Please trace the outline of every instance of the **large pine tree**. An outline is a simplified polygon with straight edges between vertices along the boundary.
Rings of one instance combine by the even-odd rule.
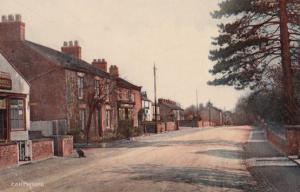
[[[216,11],[212,14],[213,18],[225,20],[225,23],[218,24],[220,36],[214,38],[213,43],[217,48],[210,51],[210,59],[216,63],[210,71],[215,76],[214,80],[208,83],[212,85],[228,85],[233,86],[237,89],[244,89],[248,87],[252,89],[256,89],[267,85],[272,82],[268,77],[269,72],[278,67],[282,68],[283,76],[282,80],[284,89],[283,92],[288,94],[284,95],[287,105],[286,109],[290,117],[289,123],[291,123],[295,111],[293,105],[295,105],[292,83],[292,66],[298,65],[299,61],[299,45],[300,33],[299,22],[300,0],[226,0],[219,4],[220,9]]]

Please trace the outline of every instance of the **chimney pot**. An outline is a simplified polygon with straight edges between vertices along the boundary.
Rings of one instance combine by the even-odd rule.
[[[78,40],[75,40],[74,42],[75,46],[79,46]]]
[[[2,22],[7,22],[7,16],[6,15],[2,15]]]
[[[13,22],[14,20],[14,15],[10,15],[12,14],[8,15],[8,20],[9,22]]]
[[[71,41],[67,42],[66,40],[63,44],[62,48],[61,46],[61,51],[66,54],[71,55],[76,58],[81,59],[81,48],[78,44],[78,46],[74,46],[74,43],[76,42]]]
[[[118,68],[116,65],[111,65],[110,70],[109,69],[110,74],[114,77],[119,77],[119,73]]]
[[[15,21],[21,22],[22,20],[22,18],[20,14],[16,14],[15,17]]]

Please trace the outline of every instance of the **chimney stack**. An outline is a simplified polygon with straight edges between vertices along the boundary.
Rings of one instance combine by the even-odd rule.
[[[77,40],[76,41],[72,42],[74,41],[65,42],[67,41],[64,42],[62,48],[61,46],[61,50],[62,52],[77,58],[80,59],[81,59],[81,46],[80,48],[79,44]]]
[[[111,76],[112,76],[116,78],[117,77],[119,77],[119,73],[118,68],[116,65],[111,65],[109,71]]]
[[[2,15],[2,18],[0,24],[0,41],[24,41],[25,39],[25,23],[22,22],[22,19],[20,14],[16,14],[15,16],[10,14],[11,15]]]
[[[94,59],[92,63],[92,65],[101,70],[107,72],[107,63],[105,59]]]

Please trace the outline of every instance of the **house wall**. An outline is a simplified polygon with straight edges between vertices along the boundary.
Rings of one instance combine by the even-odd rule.
[[[142,100],[142,107],[144,110],[145,117],[145,121],[152,121],[153,119],[153,111],[152,102],[148,101]]]
[[[28,131],[30,128],[30,110],[28,105],[29,101],[29,92],[30,88],[28,83],[25,80],[16,70],[6,59],[1,53],[0,55],[0,71],[3,72],[10,74],[12,81],[12,90],[4,90],[0,89],[0,92],[11,93],[25,94],[26,95],[25,102],[25,112],[26,124],[25,129],[27,130],[21,131],[14,131],[12,130],[10,137],[11,140],[16,140],[14,141],[21,140],[28,140]]]
[[[133,90],[134,98],[135,98],[134,113],[134,126],[137,127],[138,127],[139,123],[139,119],[138,114],[141,110],[142,108],[142,103],[141,92],[138,90]]]
[[[87,122],[90,111],[88,103],[89,98],[88,98],[90,94],[94,93],[95,89],[95,81],[96,79],[94,75],[87,74],[81,73],[75,72],[77,71],[66,70],[66,89],[67,111],[68,123],[69,131],[76,131],[74,130],[80,131],[81,129],[79,111],[81,110],[85,110],[85,120],[87,124]],[[89,135],[93,141],[99,139],[100,131],[98,125],[98,117],[97,110],[95,110],[92,116],[91,125]],[[113,123],[108,129],[105,122],[106,119],[105,114],[106,109],[111,109],[110,104],[102,104],[98,110],[102,111],[101,112],[101,118],[102,130],[105,131],[110,130],[114,128]],[[81,99],[78,98],[78,83],[77,81],[79,76],[82,76],[84,79],[84,85],[83,98]],[[96,80],[103,81],[99,76]]]
[[[36,50],[28,46],[25,42],[21,41],[13,42],[10,41],[6,42],[0,42],[0,50],[3,54],[22,74],[27,81],[30,82],[31,87],[30,94],[30,118],[32,126],[34,130],[38,129],[40,123],[51,124],[53,120],[66,120],[66,110],[65,87],[65,77],[64,70],[59,67],[48,58],[46,58]],[[52,130],[48,130],[45,132],[49,132]]]

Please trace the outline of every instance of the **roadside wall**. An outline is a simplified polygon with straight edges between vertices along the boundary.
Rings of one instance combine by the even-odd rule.
[[[267,138],[270,143],[272,144],[278,149],[282,152],[286,154],[290,154],[289,147],[288,149],[288,144],[286,139],[280,136],[269,128],[267,128],[266,131]]]
[[[46,138],[48,139],[44,139],[32,140],[32,160],[41,160],[49,158],[53,156],[54,154],[53,140]]]
[[[73,136],[65,135],[61,135],[59,136],[53,136],[54,142],[54,154],[58,156],[63,156],[63,157],[71,155],[73,151]]]
[[[6,168],[11,167],[18,164],[18,145],[15,143],[1,143],[0,146],[0,170]]]

